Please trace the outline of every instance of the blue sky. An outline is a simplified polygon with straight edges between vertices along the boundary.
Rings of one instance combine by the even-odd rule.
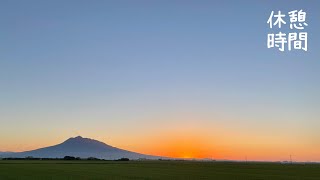
[[[116,142],[126,137],[122,131],[137,137],[148,136],[148,132],[142,133],[144,129],[168,128],[175,124],[191,123],[206,126],[220,127],[232,131],[244,130],[252,135],[264,136],[268,134],[268,129],[276,129],[280,136],[290,135],[314,142],[320,147],[319,134],[315,127],[319,127],[320,89],[320,72],[319,51],[320,27],[319,20],[320,14],[318,1],[240,1],[171,1],[7,1],[1,0],[0,5],[0,124],[0,145],[6,149],[25,149],[29,147],[14,145],[24,137],[34,141],[35,146],[40,146],[39,138],[56,142],[59,138],[77,135],[92,136]],[[285,12],[302,9],[307,12],[307,21],[309,25],[306,29],[309,35],[308,52],[301,51],[281,52],[275,49],[266,49],[266,38],[270,30],[267,21],[272,10]],[[11,146],[7,141],[9,137],[13,138]],[[41,137],[44,132],[47,136]]]

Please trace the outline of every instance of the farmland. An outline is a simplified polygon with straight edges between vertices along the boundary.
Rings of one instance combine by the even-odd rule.
[[[115,161],[75,161],[53,160],[0,160],[0,180],[13,179],[99,179],[223,179],[270,179],[274,180],[281,179],[320,179],[320,164],[292,164],[266,163],[214,162],[177,161],[129,161],[125,162]]]

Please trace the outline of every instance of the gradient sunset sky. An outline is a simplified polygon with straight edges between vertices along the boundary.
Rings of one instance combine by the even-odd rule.
[[[190,157],[244,160],[247,155],[248,160],[288,160],[291,153],[294,161],[320,161],[320,1],[299,1],[228,1],[224,0],[214,1],[174,1],[170,0],[156,1],[149,0],[141,1],[63,0],[29,1],[0,0],[0,151],[21,151],[34,149],[59,143],[70,137],[81,136],[96,139],[117,147],[142,153],[175,157]],[[299,50],[282,52],[267,48],[267,35],[270,31],[267,21],[271,12],[280,10],[284,12],[301,9],[307,12],[308,52]]]

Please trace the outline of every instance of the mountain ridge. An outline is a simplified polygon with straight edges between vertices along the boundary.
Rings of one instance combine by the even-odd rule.
[[[2,157],[22,158],[30,156],[37,158],[62,158],[65,156],[73,156],[82,158],[86,158],[93,157],[101,159],[112,160],[123,158],[136,159],[156,159],[161,158],[157,156],[147,155],[139,153],[126,150],[111,146],[103,142],[94,139],[86,138],[80,136],[72,137],[62,142],[62,143],[51,146],[40,148],[33,150],[21,152],[9,153],[1,154]]]

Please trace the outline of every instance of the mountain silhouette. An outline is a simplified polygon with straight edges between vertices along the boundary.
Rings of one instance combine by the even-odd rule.
[[[125,150],[110,146],[102,142],[92,139],[88,138],[84,138],[80,136],[75,137],[67,139],[67,140],[60,144],[55,145],[30,151],[11,153],[2,154],[3,157],[7,157],[22,158],[30,156],[37,158],[62,158],[65,156],[71,156],[83,158],[93,157],[102,159],[113,160],[122,158],[137,159],[143,158],[148,159],[155,159],[160,158],[156,156],[146,155]]]

